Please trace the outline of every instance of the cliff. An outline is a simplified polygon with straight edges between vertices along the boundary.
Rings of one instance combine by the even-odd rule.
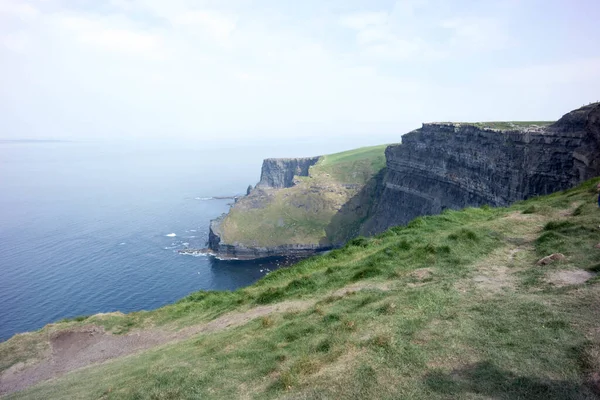
[[[159,309],[125,314],[114,312],[66,319],[0,343],[0,395],[10,399],[132,398],[217,398],[406,398],[424,399],[483,398],[597,399],[600,392],[600,329],[597,306],[600,302],[600,214],[595,200],[598,177],[570,190],[543,197],[536,195],[565,188],[586,177],[599,174],[599,105],[595,105],[572,112],[550,126],[518,126],[498,130],[498,124],[427,124],[406,136],[403,146],[390,146],[386,152],[389,171],[382,169],[383,147],[321,157],[305,177],[295,177],[293,187],[254,189],[221,218],[210,224],[213,245],[248,249],[245,243],[221,239],[237,236],[292,243],[299,238],[288,234],[309,231],[315,215],[329,216],[328,225],[317,225],[329,241],[337,231],[350,236],[374,210],[372,223],[396,216],[419,211],[435,212],[478,202],[501,205],[526,197],[536,197],[506,208],[469,208],[420,219],[419,223],[395,227],[375,239],[360,238],[326,255],[274,271],[255,284],[232,291],[200,291]],[[322,206],[335,197],[336,212]],[[256,229],[251,222],[269,221]]]
[[[302,257],[309,256],[317,252],[328,250],[332,247],[327,245],[305,243],[270,245],[257,245],[255,241],[250,244],[241,242],[223,243],[221,237],[225,234],[221,225],[228,216],[228,214],[224,214],[220,217],[211,221],[209,231],[209,249],[218,256],[227,259],[236,259],[247,260],[260,258],[280,256],[295,257]]]
[[[494,129],[494,124],[426,123],[422,127],[403,136],[402,144],[389,146],[386,150],[387,173],[383,190],[374,215],[366,225],[365,232],[372,234],[381,232],[392,226],[405,224],[419,216],[439,213],[446,209],[459,209],[487,204],[491,206],[506,206],[516,201],[547,194],[569,188],[600,173],[600,104],[596,103],[581,108],[567,114],[554,124],[502,124],[502,129]]]
[[[260,182],[247,195],[237,200],[228,213],[211,222],[208,243],[210,250],[218,256],[224,258],[250,259],[273,256],[305,256],[341,245],[359,234],[361,224],[368,218],[383,176],[381,172],[385,164],[384,145],[317,157],[290,159],[266,159],[263,163]]]
[[[278,269],[254,284],[236,290],[195,292],[173,304],[144,312],[100,314],[59,321],[34,332],[17,335],[0,345],[0,398],[17,399],[283,399],[408,399],[425,400],[470,399],[597,399],[600,392],[600,324],[597,311],[600,303],[600,249],[600,219],[594,190],[600,179],[595,179],[567,192],[537,198],[503,209],[469,209],[423,218],[420,224],[393,228],[379,238],[353,240],[345,247],[287,268]],[[558,260],[540,267],[538,261],[552,259]]]
[[[285,158],[279,159],[273,158],[264,160],[262,165],[260,182],[258,183],[257,187],[282,188],[286,188],[294,186],[294,176],[309,176],[309,168],[317,163],[320,157],[310,157],[308,158]]]
[[[393,226],[406,224],[416,217],[440,213],[446,209],[459,209],[484,205],[507,206],[517,201],[566,189],[600,174],[600,104],[591,104],[567,114],[555,122],[424,123],[422,127],[403,136],[401,144],[385,147],[385,174],[383,168],[383,146],[318,157],[291,159],[268,159],[264,161],[260,181],[257,186],[235,204],[227,215],[211,223],[209,248],[223,257],[254,258],[276,255],[304,255],[341,245],[355,236],[376,234]]]

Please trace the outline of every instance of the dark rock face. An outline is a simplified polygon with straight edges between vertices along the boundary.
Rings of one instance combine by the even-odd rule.
[[[505,131],[481,128],[472,125],[443,123],[423,124],[422,128],[404,135],[402,144],[389,146],[386,151],[387,169],[383,192],[374,215],[369,222],[369,233],[379,233],[392,226],[406,224],[417,216],[441,213],[446,208],[456,209],[487,204],[494,206],[506,206],[512,202],[569,188],[600,173],[600,104],[596,103],[571,112],[552,125],[545,127]]]
[[[576,168],[578,169],[580,180],[586,180],[600,174],[600,103],[588,106],[576,111],[586,111],[585,124],[584,129],[587,135],[584,144],[579,148],[575,150],[574,155]],[[581,129],[580,124],[571,127],[567,126],[566,129]],[[584,115],[579,118],[584,120]]]
[[[260,181],[257,185],[258,188],[262,188],[266,187],[273,188],[283,188],[292,187],[294,184],[294,176],[308,176],[309,168],[317,163],[320,157],[311,157],[309,158],[297,158],[265,159],[263,162]]]
[[[220,225],[226,214],[223,214],[218,218],[210,221],[208,247],[212,250],[216,252],[221,246],[221,238]]]

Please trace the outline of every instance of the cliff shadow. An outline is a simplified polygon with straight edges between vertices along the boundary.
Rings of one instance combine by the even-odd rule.
[[[368,180],[361,190],[348,200],[333,217],[328,225],[325,229],[328,241],[334,246],[340,246],[355,237],[369,233],[365,228],[366,224],[376,208],[378,200],[383,190],[383,185],[386,169],[384,168]]]
[[[449,398],[463,398],[471,394],[477,394],[496,399],[528,399],[551,400],[574,399],[595,398],[590,388],[577,382],[562,380],[555,380],[530,376],[521,376],[510,371],[501,369],[490,362],[486,361],[447,373],[439,372],[429,372],[424,379],[425,385],[433,391],[445,395]]]

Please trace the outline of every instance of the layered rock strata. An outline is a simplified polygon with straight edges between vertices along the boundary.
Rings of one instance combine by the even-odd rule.
[[[595,103],[569,113],[553,124],[546,127],[532,127],[503,130],[491,129],[472,124],[440,123],[425,123],[422,127],[403,136],[401,145],[391,145],[386,150],[387,172],[382,193],[375,214],[367,224],[367,232],[372,234],[381,232],[392,226],[405,224],[419,216],[441,213],[445,208],[456,209],[487,204],[493,206],[505,206],[513,202],[570,188],[583,181],[600,174],[600,103]]]
[[[263,162],[260,181],[256,186],[260,188],[286,188],[294,186],[294,176],[308,176],[309,172],[309,168],[317,163],[320,157],[311,157],[309,158],[283,158],[277,159],[273,158],[264,160]]]

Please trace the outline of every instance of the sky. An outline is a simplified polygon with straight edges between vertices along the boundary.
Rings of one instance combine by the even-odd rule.
[[[79,139],[102,138],[232,141],[244,139],[278,141],[300,137],[332,140],[400,135],[431,121],[555,120],[570,110],[600,99],[600,2],[596,0],[396,0],[195,0],[0,0],[0,139]]]

